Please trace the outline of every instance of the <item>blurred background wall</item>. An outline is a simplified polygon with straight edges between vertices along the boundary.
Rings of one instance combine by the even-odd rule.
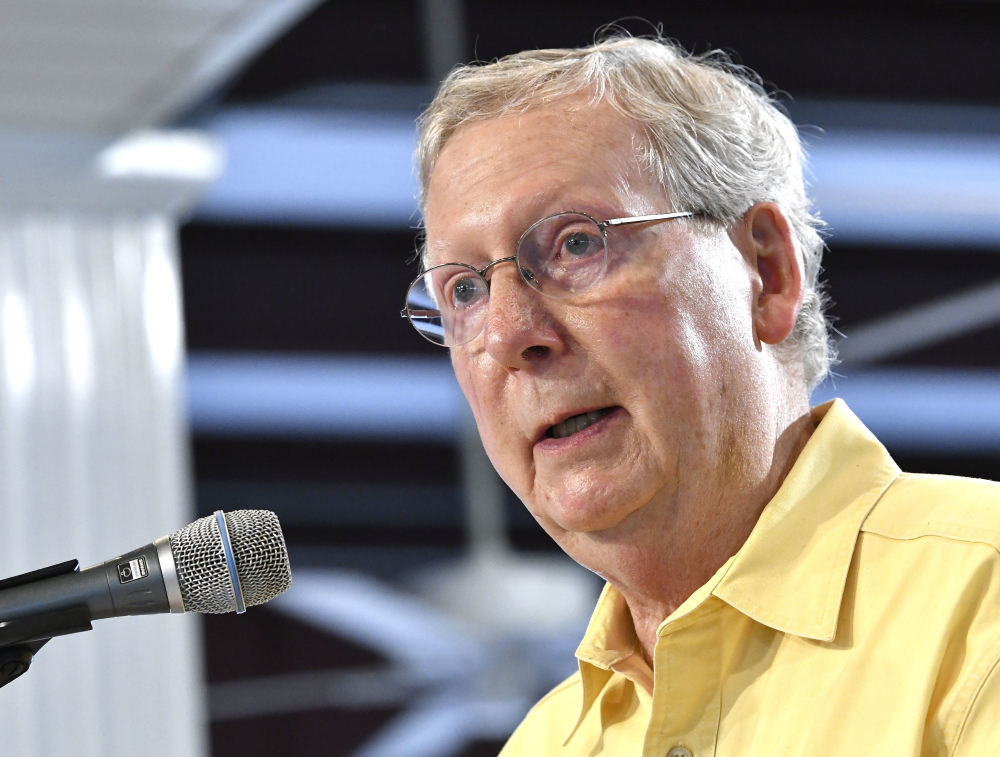
[[[96,276],[114,254],[131,261],[134,289],[152,249],[179,263],[186,355],[169,374],[186,386],[188,414],[176,422],[177,398],[163,400],[163,415],[127,411],[131,391],[149,408],[155,370],[123,372],[150,349],[136,336],[129,357],[99,360],[94,375],[104,394],[91,426],[122,416],[140,439],[155,431],[167,446],[142,448],[146,467],[173,460],[169,485],[126,489],[116,515],[79,502],[99,499],[70,477],[43,496],[17,481],[74,470],[120,482],[144,463],[101,451],[58,454],[22,443],[20,435],[68,439],[79,370],[40,385],[42,368],[31,374],[37,396],[54,397],[48,427],[28,399],[22,333],[55,354],[73,354],[79,333],[35,325],[71,308],[73,285],[28,295],[25,281],[47,281],[39,255],[3,251],[4,305],[3,526],[49,545],[44,553],[12,545],[0,557],[6,575],[72,556],[97,561],[219,508],[266,507],[279,513],[289,543],[296,584],[286,596],[243,617],[208,617],[173,647],[142,647],[154,662],[115,663],[145,687],[153,669],[191,666],[171,685],[189,741],[216,757],[370,755],[462,757],[493,755],[534,699],[575,668],[572,654],[600,585],[559,553],[485,463],[443,353],[424,342],[398,317],[419,226],[411,161],[415,118],[451,65],[534,47],[586,45],[600,26],[616,20],[636,35],[656,24],[690,50],[728,49],[776,89],[809,143],[813,194],[832,231],[825,263],[844,360],[813,400],[843,395],[906,469],[1000,478],[1000,221],[1000,3],[974,1],[830,3],[695,3],[456,0],[379,0],[293,4],[283,2],[105,3],[106,14],[69,11],[86,3],[0,3],[0,15],[31,7],[39,20],[66,19],[75,30],[38,32],[54,48],[74,50],[104,76],[102,88],[80,89],[75,72],[49,75],[45,57],[0,75],[31,92],[60,81],[55,116],[101,92],[119,93],[141,62],[162,61],[141,91],[160,104],[96,130],[70,125],[72,134],[100,135],[88,161],[128,186],[103,206],[105,230],[126,216],[135,250],[114,252],[110,241],[84,250],[70,194],[31,180],[51,212],[40,222],[18,210],[0,231],[42,228],[66,250],[61,269]],[[139,151],[121,136],[152,125],[171,137]],[[81,681],[106,676],[104,647],[76,675]],[[0,45],[23,50],[23,36],[0,16]],[[152,54],[180,38],[203,40],[188,53]],[[40,686],[52,644],[20,687]],[[48,121],[21,118],[18,134],[52,131]],[[176,618],[156,618],[157,633],[187,634]],[[140,305],[122,314],[119,329],[138,329]],[[105,526],[125,516],[134,524],[112,540]],[[202,168],[178,178],[179,153]],[[114,645],[111,623],[88,636]],[[124,308],[135,296],[123,289],[107,296]],[[93,753],[124,754],[123,737]],[[157,204],[130,202],[157,185]],[[187,440],[190,465],[168,452]],[[168,15],[137,17],[134,10],[156,6]],[[56,733],[67,721],[35,714]],[[64,165],[67,153],[56,151],[46,164]],[[185,19],[187,38],[165,19]],[[14,114],[34,112],[8,96]],[[17,685],[0,692],[0,702],[11,701]]]

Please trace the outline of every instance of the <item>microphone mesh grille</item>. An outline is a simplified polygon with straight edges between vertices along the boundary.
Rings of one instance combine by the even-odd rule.
[[[225,517],[246,607],[265,603],[291,586],[291,571],[283,535],[276,514],[265,510],[241,510],[226,513]],[[236,611],[235,595],[230,581],[218,525],[213,515],[198,520],[172,534],[170,540],[185,610],[204,613],[223,613]]]

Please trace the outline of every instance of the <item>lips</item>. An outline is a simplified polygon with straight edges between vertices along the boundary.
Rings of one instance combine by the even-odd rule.
[[[605,416],[614,411],[614,406],[587,412],[572,416],[559,423],[549,427],[545,437],[559,439],[567,437],[579,432],[592,425]]]

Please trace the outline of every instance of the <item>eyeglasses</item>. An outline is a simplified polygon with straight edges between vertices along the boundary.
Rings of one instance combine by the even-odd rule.
[[[416,278],[408,288],[405,308],[400,312],[424,338],[439,346],[454,347],[469,343],[484,331],[491,287],[486,275],[493,267],[506,262],[514,262],[523,281],[541,294],[558,299],[565,299],[587,291],[599,281],[606,269],[608,257],[607,229],[615,226],[663,221],[694,216],[692,211],[621,218],[599,221],[585,213],[566,211],[545,217],[528,228],[519,239],[514,256],[499,258],[480,270],[464,263],[448,263],[432,267]]]

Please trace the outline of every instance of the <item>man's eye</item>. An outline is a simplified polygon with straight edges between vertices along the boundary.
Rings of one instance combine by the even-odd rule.
[[[570,256],[577,258],[587,257],[596,253],[600,250],[602,246],[599,241],[592,236],[584,232],[574,232],[567,236],[563,243],[563,247]]]
[[[457,280],[452,287],[452,291],[451,300],[456,307],[466,307],[475,302],[481,295],[481,284],[472,277]]]

